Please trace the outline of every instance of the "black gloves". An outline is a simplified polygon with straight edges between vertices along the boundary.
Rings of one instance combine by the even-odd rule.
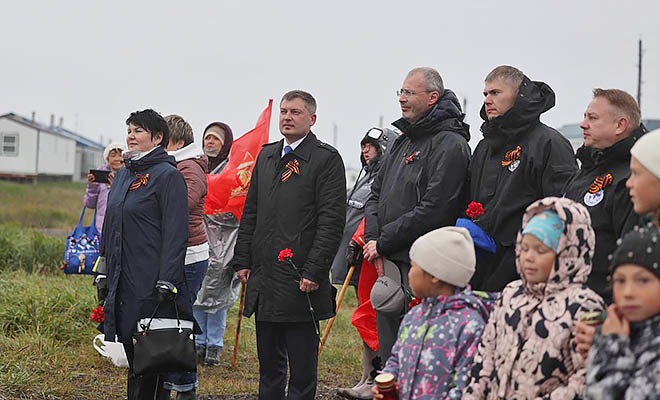
[[[350,240],[346,252],[346,262],[348,267],[353,266],[357,268],[361,266],[363,259],[363,250],[361,246],[356,242],[354,240]]]
[[[176,296],[178,291],[173,283],[166,281],[160,280],[156,282],[157,299],[159,303],[166,301],[174,300]]]

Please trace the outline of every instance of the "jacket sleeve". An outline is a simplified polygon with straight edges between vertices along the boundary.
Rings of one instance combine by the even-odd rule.
[[[586,399],[612,400],[623,398],[635,370],[635,356],[630,347],[630,341],[628,336],[610,334],[596,337],[589,353],[589,369],[586,380]]]
[[[94,182],[87,182],[86,192],[84,198],[84,203],[87,208],[92,208],[96,210],[98,197],[100,192],[100,183]]]
[[[242,269],[251,269],[252,265],[251,254],[251,247],[252,239],[256,226],[257,218],[258,180],[260,166],[263,161],[262,158],[263,151],[260,151],[251,175],[250,184],[246,198],[240,223],[236,243],[234,249],[234,255],[230,263],[231,266],[235,272]]]
[[[494,380],[497,372],[494,365],[497,336],[497,320],[502,308],[502,294],[496,302],[495,310],[492,312],[478,346],[472,367],[469,374],[470,381],[463,394],[462,400],[470,400],[485,399],[491,388],[491,381]]]
[[[557,139],[548,141],[544,148],[547,153],[540,161],[543,164],[537,166],[540,173],[535,177],[535,181],[539,184],[539,193],[541,197],[558,196],[562,195],[566,186],[566,182],[570,180],[576,173],[578,169],[575,155],[570,144],[564,141],[562,137]]]
[[[581,399],[584,393],[587,366],[586,368],[586,363],[581,354],[578,353],[576,349],[577,344],[575,340],[575,336],[572,332],[569,340],[570,354],[571,361],[574,367],[574,372],[570,375],[566,384],[557,387],[551,392],[543,397],[544,400],[558,400]]]
[[[380,229],[378,221],[378,205],[382,183],[382,177],[385,172],[386,168],[387,159],[383,159],[380,163],[384,163],[379,170],[371,186],[371,193],[365,205],[364,210],[365,221],[364,234],[365,244],[371,240],[377,240],[380,234]]]
[[[330,267],[338,248],[344,229],[346,210],[346,180],[343,162],[338,152],[333,151],[325,165],[321,167],[321,172],[316,179],[316,230],[314,239],[303,268],[302,277],[317,283],[327,280]]]
[[[378,238],[377,247],[379,254],[386,256],[411,245],[414,240],[433,229],[455,224],[457,211],[462,204],[464,191],[468,182],[467,178],[469,162],[469,148],[467,143],[456,140],[442,143],[429,155],[430,159],[425,168],[428,175],[428,182],[420,202],[413,209],[382,227]]]
[[[158,201],[161,213],[161,255],[159,275],[158,279],[170,282],[178,287],[183,283],[185,256],[188,238],[188,209],[185,180],[179,171],[173,171],[165,175],[158,194]]]
[[[462,393],[470,381],[470,370],[473,366],[473,361],[485,327],[484,321],[477,316],[467,319],[458,339],[456,352],[457,358],[454,364],[454,387],[449,390],[448,397],[452,400],[458,400],[462,398]]]
[[[178,164],[179,170],[183,175],[187,187],[188,201],[188,209],[191,211],[197,208],[207,194],[207,185],[206,176],[201,166],[196,163],[197,162],[185,160]]]

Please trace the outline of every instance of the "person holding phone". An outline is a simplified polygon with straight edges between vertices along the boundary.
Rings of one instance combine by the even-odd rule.
[[[104,150],[103,155],[106,163],[95,170],[90,170],[87,177],[88,182],[84,199],[85,206],[96,210],[96,228],[101,233],[106,209],[108,195],[115,173],[124,166],[124,161],[121,153],[127,148],[123,143],[116,142],[108,145]],[[100,182],[98,171],[109,171],[107,182]],[[97,172],[96,176],[94,172]]]

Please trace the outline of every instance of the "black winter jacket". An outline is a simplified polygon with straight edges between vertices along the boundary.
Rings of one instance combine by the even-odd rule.
[[[136,331],[138,319],[149,317],[157,306],[155,286],[158,279],[172,282],[178,289],[176,302],[180,318],[194,322],[189,291],[184,272],[184,262],[188,238],[188,202],[186,185],[183,176],[177,169],[174,157],[170,156],[160,146],[139,160],[126,162],[126,167],[118,171],[109,193],[102,238],[102,252],[106,257],[109,292],[104,305],[105,318],[103,329],[107,340],[114,341],[116,334],[123,343],[131,341],[131,334]],[[160,305],[156,317],[173,319],[176,315],[173,302],[166,302]],[[201,332],[195,323],[196,334]],[[139,174],[143,178],[139,185]]]
[[[609,265],[608,256],[616,249],[616,241],[632,228],[639,220],[639,216],[634,213],[628,190],[625,185],[630,174],[630,150],[636,140],[646,132],[646,128],[642,125],[628,137],[605,149],[598,149],[590,147],[580,147],[577,152],[577,156],[581,163],[581,168],[573,177],[565,189],[565,196],[577,202],[584,204],[590,212],[592,225],[596,235],[596,244],[591,273],[586,284],[604,298],[607,303],[611,302],[611,293],[606,289],[608,285]],[[612,182],[606,186],[601,192],[589,193],[590,188],[597,177],[603,177],[609,173],[612,177]]]
[[[244,315],[249,317],[256,312],[256,320],[270,322],[304,322],[312,320],[305,295],[299,288],[299,276],[289,263],[278,261],[279,252],[287,247],[294,252],[293,263],[301,269],[303,277],[319,284],[319,289],[309,294],[318,319],[326,319],[334,316],[334,295],[336,291],[329,281],[329,270],[339,244],[343,230],[346,210],[346,181],[344,167],[340,154],[333,147],[321,142],[311,132],[294,151],[282,157],[283,140],[263,146],[257,158],[241,220],[233,259],[230,264],[236,271],[246,268],[250,269],[245,302]],[[299,173],[293,173],[286,181],[282,179],[287,164],[296,159],[299,164]]]
[[[403,132],[391,147],[372,186],[372,193],[365,210],[365,240],[376,240],[379,254],[394,261],[409,262],[409,248],[418,237],[439,227],[454,225],[462,207],[467,187],[467,176],[470,153],[469,144],[469,126],[462,121],[464,117],[458,99],[451,90],[446,89],[436,104],[413,125],[402,118],[392,123]]]

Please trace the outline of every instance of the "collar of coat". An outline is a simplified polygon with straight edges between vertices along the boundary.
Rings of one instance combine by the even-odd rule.
[[[576,155],[584,167],[588,167],[595,166],[609,162],[615,162],[619,161],[628,162],[630,159],[630,150],[636,141],[648,131],[646,127],[640,123],[640,127],[633,131],[631,135],[607,148],[601,149],[591,147],[581,146],[577,151]]]
[[[319,142],[315,135],[310,131],[303,141],[289,154],[293,154],[298,158],[304,161],[308,162],[312,152]],[[284,138],[279,141],[266,146],[270,147],[270,151],[267,155],[268,158],[272,158],[275,157],[280,158],[281,153],[284,146]]]

